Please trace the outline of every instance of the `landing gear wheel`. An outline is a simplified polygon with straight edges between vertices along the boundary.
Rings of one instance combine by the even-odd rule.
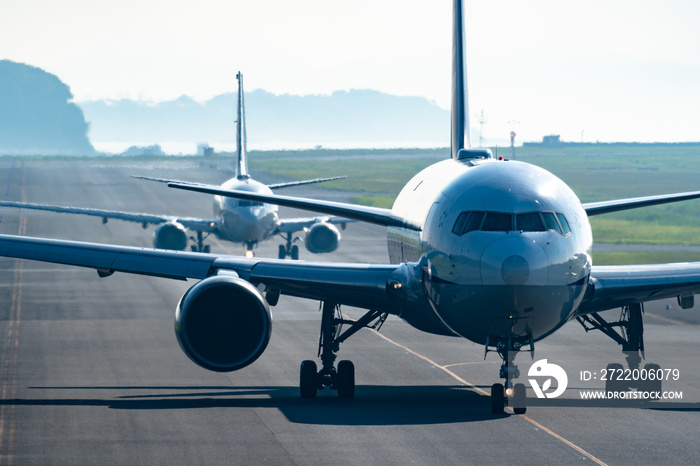
[[[343,360],[338,363],[338,366],[335,383],[340,398],[349,399],[354,397],[355,389],[355,372],[353,363],[347,360]]]
[[[286,253],[286,249],[284,245],[279,245],[278,254],[278,258],[281,259],[285,259],[287,255]]]
[[[315,398],[318,390],[318,373],[316,363],[311,360],[306,360],[301,363],[300,370],[300,394],[302,398],[306,398],[308,399]]]
[[[293,245],[295,246],[292,246],[290,256],[292,260],[298,260],[299,258],[299,248],[297,245]]]
[[[622,365],[623,364],[611,363],[606,366],[606,373],[607,379],[605,383],[605,390],[606,394],[610,392],[620,392],[628,390],[624,381],[618,380],[623,374],[624,369]]]
[[[206,253],[210,253],[211,251],[210,245],[204,245],[203,248],[202,252]]]
[[[505,392],[503,384],[499,383],[492,384],[491,393],[491,406],[493,414],[503,414],[504,410],[505,402]]]
[[[652,401],[658,400],[657,395],[659,395],[662,390],[662,379],[657,377],[663,374],[659,365],[657,364],[650,363],[643,366],[647,374],[647,379],[641,382],[638,391],[647,392],[649,397],[645,400]]]
[[[521,383],[516,383],[513,388],[512,405],[515,414],[525,414],[526,410],[526,396],[525,385]]]

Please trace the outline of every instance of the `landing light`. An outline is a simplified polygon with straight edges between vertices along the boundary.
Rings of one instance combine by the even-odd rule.
[[[506,396],[510,397],[511,396],[513,395],[513,388],[510,387],[505,390]]]
[[[254,256],[254,254],[252,250],[247,250],[245,253],[245,257],[248,258],[253,258]]]

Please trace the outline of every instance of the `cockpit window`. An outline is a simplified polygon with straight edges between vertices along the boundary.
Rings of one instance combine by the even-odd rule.
[[[484,212],[472,212],[462,232],[463,234],[466,233],[477,230],[480,228],[484,216]]]
[[[561,234],[563,234],[558,222],[553,212],[542,212],[542,216],[545,222],[547,229],[555,231]]]
[[[462,212],[459,216],[454,226],[452,232],[460,236],[471,231],[478,230],[481,225],[482,220],[485,212]]]
[[[492,212],[488,212],[486,218],[483,223],[482,230],[487,231],[509,231],[513,230],[512,219],[512,215],[510,214]]]
[[[562,213],[556,213],[556,215],[559,221],[562,228],[563,232],[564,235],[568,235],[571,231],[569,224],[565,217]]]
[[[453,227],[452,232],[460,236],[464,233],[464,227],[468,219],[471,214],[470,212],[462,212],[458,217]]]
[[[542,220],[537,212],[532,213],[522,214],[516,215],[516,230],[523,231],[544,231],[545,229]]]
[[[452,232],[457,235],[461,236],[472,231],[478,230],[485,231],[497,231],[506,232],[510,231],[531,232],[542,232],[548,230],[554,231],[565,236],[571,234],[571,229],[568,222],[563,214],[558,212],[534,212],[519,214],[515,215],[515,220],[512,214],[497,212],[462,212],[458,217],[453,227]]]

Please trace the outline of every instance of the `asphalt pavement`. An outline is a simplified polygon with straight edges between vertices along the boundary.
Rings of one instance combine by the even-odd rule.
[[[537,399],[527,380],[527,368],[533,361],[526,352],[516,359],[528,389],[529,406],[526,415],[491,415],[488,391],[497,378],[501,360],[468,341],[424,334],[391,316],[379,331],[363,330],[341,345],[340,358],[355,362],[357,386],[355,399],[344,400],[328,389],[312,400],[300,399],[298,385],[299,362],[316,357],[320,322],[319,303],[284,297],[273,310],[273,334],[268,349],[255,364],[235,373],[213,373],[195,366],[180,350],[173,331],[174,310],[182,294],[194,283],[122,274],[100,279],[94,270],[0,258],[0,372],[0,464],[396,464],[694,464],[700,456],[697,428],[700,418],[700,322],[697,309],[681,310],[673,300],[646,305],[645,324],[646,362],[658,363],[663,369],[678,369],[678,379],[666,382],[663,389],[683,397],[654,402],[631,400],[616,401],[582,399],[582,392],[603,389],[600,374],[607,363],[623,361],[618,344],[598,332],[587,332],[574,321],[537,345],[534,361],[545,358],[567,370],[569,388],[557,399]],[[0,190],[9,200],[206,217],[211,215],[211,196],[168,189],[161,184],[129,178],[133,174],[218,183],[228,178],[215,163],[173,159],[155,163],[112,161],[24,161],[0,159]],[[0,233],[150,247],[153,229],[138,224],[61,214],[1,209]],[[301,259],[350,262],[387,262],[385,231],[380,227],[355,223],[347,226],[339,250],[329,255],[312,255],[302,247]],[[284,194],[343,200],[348,195],[309,186],[287,189]],[[241,255],[244,246],[209,239],[214,254]],[[258,247],[257,256],[275,258],[281,239],[274,239]],[[299,216],[302,212],[280,209],[281,216]],[[347,315],[359,318],[361,310],[347,308]],[[257,180],[275,182],[261,174]],[[618,310],[606,313],[613,320]]]

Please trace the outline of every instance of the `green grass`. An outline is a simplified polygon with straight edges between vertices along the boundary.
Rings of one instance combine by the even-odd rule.
[[[700,261],[700,253],[694,252],[690,253],[681,251],[647,251],[643,252],[615,252],[593,253],[593,265],[624,265],[647,264],[671,263],[678,262],[696,262]]]

